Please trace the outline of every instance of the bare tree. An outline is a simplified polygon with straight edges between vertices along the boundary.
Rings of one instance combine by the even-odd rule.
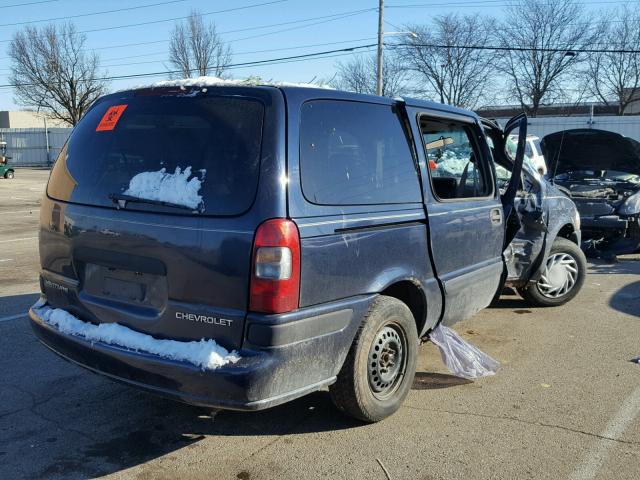
[[[496,33],[497,41],[506,50],[499,52],[502,59],[500,66],[507,77],[511,97],[518,101],[524,110],[531,116],[536,116],[543,101],[551,102],[569,96],[566,89],[571,74],[577,72],[577,66],[585,58],[574,51],[590,46],[598,37],[591,21],[586,15],[582,6],[574,0],[525,0],[507,6],[506,19],[499,26]]]
[[[188,18],[183,22],[176,23],[170,39],[169,54],[169,62],[174,69],[179,71],[182,78],[188,78],[197,74],[203,76],[212,74],[218,77],[223,77],[226,70],[232,59],[232,50],[220,37],[213,22],[205,25],[201,14],[194,9]]]
[[[486,45],[489,40],[488,25],[482,17],[467,15],[449,14],[433,18],[433,25],[410,25],[406,28],[413,33],[406,36],[407,45],[403,55],[406,64],[415,74],[416,89],[421,95],[433,98],[447,104],[470,108],[476,106],[494,75],[492,64],[492,57],[488,51],[464,47],[479,45]]]
[[[337,72],[332,84],[337,88],[358,93],[364,93],[374,95],[376,94],[376,56],[358,56],[345,63],[339,62],[337,65]],[[407,93],[408,89],[408,73],[401,60],[398,56],[385,52],[383,59],[383,78],[382,95],[392,97]]]
[[[602,52],[592,54],[588,59],[586,71],[589,81],[590,92],[607,105],[617,105],[619,115],[624,115],[625,111],[630,104],[640,101],[640,53],[623,53]],[[602,34],[602,45],[606,45],[608,49],[640,51],[640,13],[626,6],[617,10],[613,15],[609,15],[607,20],[598,23],[598,29]]]
[[[104,81],[99,78],[99,59],[97,55],[84,49],[86,37],[78,32],[73,24],[68,23],[61,26],[51,25],[40,28],[29,26],[13,35],[8,51],[11,64],[10,82],[14,87],[16,103],[48,113],[53,118],[75,125],[91,105],[105,90]]]

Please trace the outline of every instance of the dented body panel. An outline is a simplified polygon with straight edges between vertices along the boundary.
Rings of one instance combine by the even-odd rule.
[[[554,241],[559,236],[566,238],[579,245],[581,240],[580,221],[576,205],[567,195],[533,169],[525,166],[522,172],[522,180],[517,194],[515,207],[520,221],[520,227],[514,238],[504,251],[506,270],[506,284],[515,287],[522,287],[539,279]],[[483,125],[488,136],[497,143],[502,135],[502,130],[496,122],[483,119]],[[496,165],[511,171],[511,160],[499,150],[492,150]]]
[[[569,239],[580,246],[581,235],[576,206],[568,197],[543,178],[539,178],[539,191],[534,195],[523,193],[519,196],[519,209],[522,226],[506,253],[510,257],[507,262],[508,273],[507,284],[514,286],[523,286],[530,282],[534,282],[538,280],[544,266],[544,261],[548,256],[554,240],[559,236]]]

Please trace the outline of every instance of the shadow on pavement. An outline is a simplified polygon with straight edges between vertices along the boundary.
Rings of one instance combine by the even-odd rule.
[[[626,259],[622,258],[618,261],[613,263],[590,259],[588,269],[589,274],[602,274],[606,275],[611,274],[636,274],[640,273],[640,261],[635,259]]]
[[[614,309],[640,318],[640,280],[627,285],[616,291],[609,301],[609,305]]]
[[[416,372],[412,388],[414,390],[442,389],[452,387],[473,383],[471,380],[466,379],[447,374],[428,372]]]

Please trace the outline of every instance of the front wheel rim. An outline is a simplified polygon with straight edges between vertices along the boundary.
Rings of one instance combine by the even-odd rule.
[[[389,397],[397,390],[403,379],[406,371],[407,357],[407,339],[404,330],[397,324],[389,324],[382,327],[377,333],[371,346],[368,356],[368,380],[370,388],[374,396],[379,399],[384,399]]]
[[[564,252],[551,254],[547,260],[544,271],[536,285],[539,292],[544,296],[551,299],[556,299],[567,295],[574,287],[578,278],[579,270],[578,264],[575,258],[569,254]]]

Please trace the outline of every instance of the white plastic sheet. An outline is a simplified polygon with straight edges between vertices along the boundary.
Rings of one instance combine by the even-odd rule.
[[[481,351],[461,338],[456,332],[449,328],[440,325],[429,334],[432,342],[439,347],[442,359],[451,373],[456,376],[469,379],[473,379],[493,375],[496,373],[500,365],[496,360]]]

